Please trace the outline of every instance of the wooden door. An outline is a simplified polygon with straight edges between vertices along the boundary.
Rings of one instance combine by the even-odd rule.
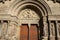
[[[37,25],[31,25],[30,30],[30,40],[38,40],[38,36],[37,29]]]
[[[20,40],[28,40],[28,25],[24,24],[26,25],[22,25],[20,28]]]

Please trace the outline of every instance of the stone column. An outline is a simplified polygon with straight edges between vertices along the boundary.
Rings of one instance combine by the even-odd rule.
[[[58,39],[59,40],[60,40],[59,33],[59,29],[58,31],[59,26],[58,25],[58,21],[56,21],[57,33],[57,35],[56,35]]]
[[[53,40],[53,37],[51,27],[51,21],[49,21],[50,31],[50,40]]]
[[[50,23],[51,21],[49,19],[48,24],[48,40],[50,40]]]
[[[57,36],[59,36],[59,32],[58,29],[59,25],[58,27],[58,22],[56,21],[57,32]]]
[[[4,22],[2,24],[2,34],[3,32],[2,36],[3,35],[2,39],[6,40],[5,36],[7,35],[7,30],[8,24],[7,26],[8,22],[8,21]]]
[[[44,35],[44,39],[47,40],[48,40],[48,25],[46,17],[43,17],[43,21],[44,27],[44,33],[43,31]]]
[[[49,21],[50,31],[50,36],[52,36],[51,29],[51,21]]]
[[[17,26],[15,25],[18,25],[14,22],[9,22],[9,23],[8,27],[9,25],[7,35],[8,40],[17,40],[16,34],[17,30]]]
[[[7,26],[8,28],[7,24],[8,24],[6,20],[4,23],[4,20],[1,20],[0,27],[0,32],[1,30],[0,34],[1,32],[0,36],[0,40],[6,40],[5,36],[7,33]]]
[[[50,40],[55,40],[55,21],[51,22],[53,21],[50,21]]]
[[[3,22],[2,26],[4,35],[8,34],[7,33],[7,26],[8,28],[7,24],[9,24],[7,22]]]
[[[44,33],[45,37],[48,37],[48,25],[45,21],[44,23]]]

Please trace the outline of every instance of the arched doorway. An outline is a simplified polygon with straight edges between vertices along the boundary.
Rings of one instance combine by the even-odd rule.
[[[21,11],[19,16],[21,25],[20,28],[20,40],[38,40],[39,34],[39,32],[38,27],[40,18],[37,14],[36,12],[31,9],[25,9]]]
[[[38,29],[35,31],[40,30],[38,31],[39,33],[38,33],[39,36],[38,37],[39,37],[39,40],[42,38],[43,35],[44,35],[44,37],[47,37],[47,38],[44,39],[48,39],[48,35],[50,35],[51,34],[46,31],[46,27],[48,28],[48,26],[46,26],[46,23],[48,25],[47,21],[48,21],[48,15],[50,15],[51,14],[51,11],[48,5],[44,0],[41,0],[39,1],[39,0],[37,0],[35,1],[35,0],[24,0],[24,1],[21,1],[19,0],[19,1],[14,1],[13,5],[11,7],[10,9],[13,14],[11,14],[17,16],[19,20],[18,24],[19,24],[19,27],[21,25],[22,26],[22,23],[23,25],[26,25],[26,28],[25,29],[27,29],[29,31],[29,28],[31,26],[31,24],[35,25],[36,24],[36,25],[39,25],[37,26]],[[26,12],[25,10],[29,9],[29,10],[33,10],[34,11],[34,14],[31,15],[31,13],[27,13],[27,16],[26,13],[24,13],[24,11]],[[34,14],[37,14],[37,17],[36,17],[37,19],[35,19],[35,17],[33,17]],[[45,31],[45,33],[43,33],[43,30]],[[25,33],[29,35],[29,33]],[[49,34],[46,36],[47,33]],[[26,36],[26,39],[27,39],[27,36]],[[37,19],[39,19],[38,21]],[[30,36],[28,38],[30,38]],[[32,19],[32,18],[34,18]],[[26,25],[26,24],[28,24]],[[28,27],[27,26],[28,25]],[[35,28],[37,28],[35,27]],[[30,16],[29,15],[30,15]],[[24,28],[24,27],[23,27]],[[32,28],[32,27],[31,27]],[[21,31],[21,30],[20,30]],[[49,36],[50,37],[50,36]],[[30,40],[30,39],[29,40]]]

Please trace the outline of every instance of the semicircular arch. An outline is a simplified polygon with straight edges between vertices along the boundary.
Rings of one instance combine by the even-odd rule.
[[[47,16],[47,15],[51,14],[51,11],[49,7],[46,2],[42,1],[43,0],[39,1],[34,1],[30,0],[32,1],[17,1],[14,3],[13,4],[10,8],[11,13],[12,11],[16,16],[20,13],[18,12],[21,12],[22,9],[27,8],[27,7],[30,8],[36,11],[37,8],[40,12],[41,12],[43,16]],[[29,7],[27,6],[31,6]],[[34,9],[34,8],[35,8],[36,9]]]

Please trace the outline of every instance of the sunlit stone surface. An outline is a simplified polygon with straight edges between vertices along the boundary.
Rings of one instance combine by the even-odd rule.
[[[28,35],[27,34],[28,38],[26,39],[30,40],[30,34],[28,33],[30,32],[32,33],[36,33],[34,32],[36,31],[37,34],[33,36],[37,36],[39,37],[35,39],[38,40],[49,40],[47,39],[54,40],[58,40],[56,39],[60,40],[60,2],[59,4],[60,1],[58,0],[53,0],[55,1],[51,0],[0,0],[0,40],[21,40],[20,34],[22,31],[21,30],[21,26],[26,25],[28,25],[28,32],[27,31]],[[37,25],[35,29],[34,28],[34,26],[32,27],[30,26],[32,25]],[[33,32],[34,31],[31,32],[31,30],[32,29],[35,31]],[[33,34],[31,34],[32,37]],[[31,39],[32,40],[34,38]]]

